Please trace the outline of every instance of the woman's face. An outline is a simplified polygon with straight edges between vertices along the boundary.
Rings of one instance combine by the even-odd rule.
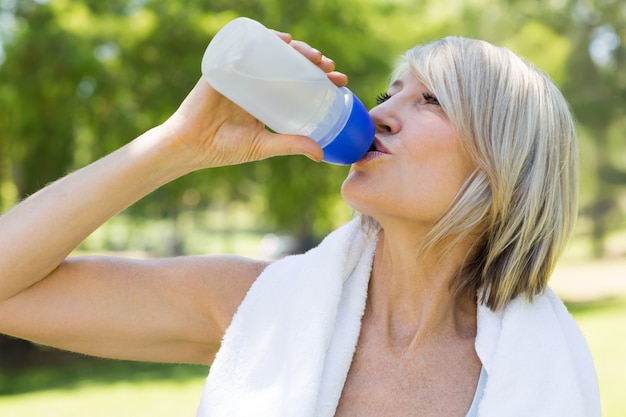
[[[353,165],[342,187],[342,196],[357,211],[372,216],[384,226],[388,219],[416,222],[428,226],[434,224],[446,211],[473,168],[463,149],[456,132],[437,100],[411,72],[407,72],[394,82],[380,104],[373,108],[370,113],[376,127],[375,148]]]

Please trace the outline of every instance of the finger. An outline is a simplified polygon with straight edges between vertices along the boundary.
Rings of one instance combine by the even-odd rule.
[[[327,57],[322,55],[320,60],[315,64],[319,67],[325,72],[330,72],[335,70],[335,62],[331,59]]]
[[[290,44],[293,48],[299,52],[312,62],[317,65],[322,62],[323,55],[320,51],[312,47],[306,43],[301,41],[295,40],[291,40]]]
[[[284,41],[289,44],[300,53],[323,70],[325,72],[329,73],[335,70],[335,62],[331,59],[325,56],[318,50],[312,47],[303,41],[293,40],[291,34],[270,29],[275,34]]]
[[[289,33],[277,31],[276,30],[270,29],[272,32],[284,41],[289,44],[292,40],[292,35]]]
[[[328,77],[333,83],[339,87],[345,86],[348,82],[348,78],[345,74],[335,71],[335,62],[331,59],[323,55],[320,51],[301,41],[293,40],[290,45],[325,72],[327,73]]]
[[[324,155],[322,148],[313,140],[305,136],[297,135],[278,134],[265,131],[262,140],[260,141],[263,145],[265,155],[269,156],[288,155],[303,155],[317,162],[321,161]]]
[[[346,86],[348,82],[348,78],[347,75],[340,72],[334,71],[327,73],[327,77],[328,77],[330,81],[338,87],[342,87]]]

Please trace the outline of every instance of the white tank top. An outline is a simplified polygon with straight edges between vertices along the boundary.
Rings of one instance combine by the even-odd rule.
[[[485,387],[487,380],[487,374],[484,368],[485,367],[481,367],[481,371],[477,385],[475,394],[471,405],[465,417],[477,417],[478,413],[478,407],[481,400],[483,396]]]

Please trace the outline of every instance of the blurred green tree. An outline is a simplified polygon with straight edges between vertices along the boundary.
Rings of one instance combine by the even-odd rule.
[[[615,217],[618,194],[615,184],[624,182],[624,161],[615,159],[616,142],[623,136],[624,110],[624,8],[619,0],[581,2],[566,0],[560,2],[475,0],[468,2],[353,0],[344,1],[230,0],[168,2],[163,0],[101,1],[93,0],[4,0],[0,2],[0,39],[5,47],[0,70],[0,208],[4,209],[48,182],[115,149],[139,133],[164,120],[198,80],[200,57],[207,43],[220,27],[236,16],[245,15],[311,43],[336,60],[338,69],[351,75],[350,87],[369,105],[385,85],[388,72],[399,53],[415,43],[449,34],[477,37],[508,46],[549,72],[565,91],[591,144],[597,160],[584,162],[596,175],[593,179],[584,178],[587,213],[594,216],[596,241],[601,242],[611,214]],[[346,167],[313,164],[305,158],[278,158],[244,166],[195,173],[175,181],[139,202],[128,211],[131,216],[175,217],[183,211],[235,199],[254,200],[258,207],[260,228],[271,227],[283,232],[293,232],[304,247],[350,216],[346,208],[339,208],[339,186],[346,173]],[[196,199],[182,198],[193,190]]]
[[[549,73],[564,90],[577,116],[583,135],[583,204],[593,220],[594,251],[601,256],[606,230],[619,220],[617,185],[626,183],[623,135],[626,118],[626,10],[622,0],[566,0],[545,2],[537,0],[406,1],[402,0],[305,0],[297,2],[284,0],[189,0],[174,2],[163,0],[0,0],[0,177],[0,211],[72,169],[76,169],[117,148],[144,131],[164,120],[200,78],[200,58],[211,37],[228,21],[242,14],[307,41],[337,61],[337,68],[351,76],[350,88],[371,107],[377,94],[386,88],[387,76],[399,53],[414,44],[449,34],[477,37],[510,47]],[[226,206],[230,200],[254,202],[260,229],[270,228],[295,235],[298,249],[306,248],[350,215],[338,192],[348,168],[314,163],[303,157],[290,157],[190,174],[154,192],[129,209],[128,216],[175,219],[187,211],[209,206]]]
[[[521,15],[540,23],[568,42],[567,55],[559,74],[558,81],[576,116],[581,134],[583,179],[582,208],[581,214],[591,219],[591,232],[592,252],[597,257],[604,257],[606,235],[612,229],[623,225],[624,219],[619,203],[626,184],[626,161],[624,157],[626,116],[626,8],[623,0],[603,0],[551,2],[510,0],[509,4],[520,11]]]
[[[508,47],[549,74],[561,88],[577,119],[581,145],[581,208],[582,232],[590,235],[593,256],[602,257],[606,253],[605,244],[607,233],[624,225],[623,209],[620,205],[626,183],[625,131],[626,121],[626,9],[622,0],[595,0],[585,1],[571,0],[555,1],[527,0],[509,0],[502,2],[487,0],[474,0],[458,11],[456,21],[452,26],[453,32],[483,39]]]
[[[203,50],[215,32],[228,21],[239,15],[247,15],[312,42],[332,56],[341,56],[342,48],[360,48],[362,52],[350,54],[372,62],[371,72],[363,72],[363,78],[387,71],[384,58],[370,48],[363,35],[367,27],[333,2],[311,2],[309,9],[286,1],[262,2],[240,1],[216,2],[208,8],[202,1],[177,2],[61,0],[46,2],[25,0],[18,3],[3,2],[5,16],[11,15],[16,27],[11,42],[5,42],[6,60],[0,68],[4,86],[0,95],[0,130],[2,134],[0,168],[3,184],[11,184],[20,198],[34,192],[46,183],[115,149],[131,138],[164,120],[199,78],[199,63]],[[185,190],[194,189],[200,193],[194,204],[209,204],[215,199],[215,184],[222,188],[217,194],[231,198],[248,198],[250,194],[273,194],[264,204],[266,219],[281,230],[297,229],[304,240],[335,225],[323,203],[330,194],[336,196],[345,167],[310,168],[313,164],[304,158],[279,159],[206,173],[195,173],[172,183],[128,210],[133,215],[175,216],[180,211]],[[362,62],[349,62],[339,68],[348,73]],[[314,228],[314,218],[327,218],[320,231]],[[5,206],[10,205],[11,193],[0,194]],[[365,94],[375,95],[370,88]],[[341,5],[356,7],[358,3]],[[355,76],[354,86],[360,86]]]

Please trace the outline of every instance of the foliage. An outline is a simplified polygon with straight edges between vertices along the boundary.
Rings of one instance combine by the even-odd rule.
[[[200,77],[200,58],[211,37],[228,21],[243,14],[310,43],[335,60],[338,69],[350,75],[350,88],[370,107],[378,93],[386,88],[388,74],[398,55],[411,45],[449,34],[481,38],[508,47],[548,72],[564,91],[578,119],[582,140],[583,227],[589,223],[596,255],[603,255],[606,231],[625,221],[620,208],[626,176],[624,137],[626,123],[626,7],[623,0],[428,0],[417,2],[406,0],[218,0],[206,1],[127,0],[0,0],[0,212],[47,183],[116,149],[149,128],[165,120]],[[206,227],[199,219],[198,211],[236,212],[235,205],[245,201],[255,220],[246,219],[245,226],[258,232],[269,228],[294,235],[300,248],[310,246],[330,229],[345,221],[352,213],[340,202],[339,189],[347,168],[314,163],[303,157],[290,157],[190,174],[163,187],[130,208],[123,219],[172,219],[172,253],[178,253],[178,234]],[[171,232],[160,222],[152,222],[161,237]],[[232,213],[228,226],[239,218]]]
[[[405,0],[305,0],[297,2],[285,0],[189,0],[172,3],[164,0],[99,1],[95,0],[0,0],[0,41],[4,49],[0,57],[0,205],[2,210],[49,182],[112,151],[140,133],[163,121],[200,78],[199,65],[204,48],[220,27],[236,16],[246,15],[310,43],[335,59],[338,69],[350,75],[350,87],[370,107],[376,95],[386,87],[388,74],[398,55],[411,45],[448,34],[479,37],[511,48],[549,73],[564,89],[579,120],[585,141],[583,191],[586,214],[593,216],[596,239],[601,242],[606,229],[622,220],[618,210],[626,162],[614,149],[622,144],[626,117],[626,82],[624,64],[626,37],[626,12],[621,0],[585,1],[461,0],[412,2]],[[128,210],[129,215],[173,218],[186,211],[218,206],[228,208],[229,201],[247,201],[258,216],[259,224],[296,235],[301,246],[306,246],[349,217],[351,212],[340,204],[339,189],[347,168],[313,163],[305,158],[291,157],[191,174],[165,186]]]
[[[585,175],[583,182],[587,187],[583,196],[583,214],[589,215],[593,221],[591,233],[593,240],[593,253],[599,257],[604,255],[606,234],[622,221],[621,208],[618,203],[626,181],[626,159],[616,159],[614,155],[623,155],[626,123],[626,8],[622,0],[543,2],[537,0],[524,2],[525,14],[534,20],[548,27],[561,38],[568,41],[570,53],[563,57],[560,84],[577,118],[588,147],[593,151],[582,153],[582,163]],[[514,6],[520,6],[516,0],[511,2]]]
[[[37,190],[46,183],[115,149],[133,137],[164,120],[198,80],[201,55],[212,35],[225,23],[238,15],[248,15],[313,43],[329,55],[347,58],[345,64],[338,59],[339,68],[353,75],[353,90],[366,96],[376,96],[372,81],[388,71],[384,42],[365,37],[367,27],[358,16],[346,11],[366,7],[364,3],[311,2],[310,9],[286,1],[248,2],[216,2],[209,8],[200,1],[174,2],[107,2],[68,0],[37,2],[27,0],[17,3],[4,3],[5,12],[14,15],[16,28],[11,41],[5,43],[6,60],[0,68],[4,86],[0,95],[0,126],[3,155],[1,159],[2,184],[12,184],[17,192],[0,194],[6,207],[12,194],[21,198]],[[181,210],[220,202],[224,199],[246,199],[256,195],[268,195],[262,205],[268,221],[280,229],[300,229],[303,236],[312,234],[316,223],[321,224],[321,233],[338,224],[331,217],[333,204],[326,205],[329,199],[336,198],[345,168],[326,166],[318,167],[304,158],[282,158],[246,166],[190,175],[164,187],[132,208],[134,215],[176,216]],[[182,199],[188,189],[197,191],[197,199]],[[341,54],[349,44],[351,54]]]

